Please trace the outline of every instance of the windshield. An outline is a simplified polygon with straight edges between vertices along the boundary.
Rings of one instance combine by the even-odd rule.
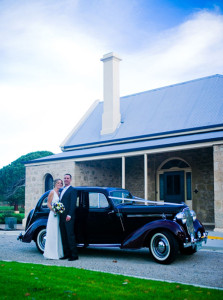
[[[129,191],[125,190],[118,190],[114,191],[111,191],[110,193],[110,197],[108,198],[112,199],[113,202],[115,206],[116,206],[122,203],[128,204],[132,204],[133,203],[131,199],[133,199],[133,197]]]

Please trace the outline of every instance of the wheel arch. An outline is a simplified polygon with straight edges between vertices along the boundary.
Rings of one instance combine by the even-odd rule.
[[[25,232],[25,233],[22,239],[23,242],[27,242],[28,243],[32,241],[32,240],[36,241],[36,237],[40,229],[40,228],[48,226],[47,225],[47,218],[42,218],[38,219],[31,224]]]
[[[35,241],[36,242],[38,234],[42,229],[46,229],[46,226],[42,225],[38,227],[37,227],[33,235],[33,241]]]
[[[148,244],[151,237],[154,233],[161,231],[167,231],[175,236],[178,242],[181,243],[185,240],[186,234],[183,228],[177,223],[173,221],[164,219],[166,220],[159,220],[148,223],[131,234],[125,239],[122,245],[122,248],[126,248],[135,249],[143,247],[148,247]]]

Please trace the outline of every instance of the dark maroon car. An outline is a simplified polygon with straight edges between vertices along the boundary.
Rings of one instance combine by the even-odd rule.
[[[191,210],[184,203],[180,204],[163,202],[149,201],[132,196],[128,190],[118,188],[100,187],[75,187],[78,195],[76,213],[76,221],[75,228],[78,246],[99,247],[119,247],[122,249],[138,249],[144,247],[148,248],[155,261],[164,264],[169,264],[174,260],[178,252],[186,254],[194,254],[202,245],[202,243],[207,241],[207,233],[201,223],[196,217],[195,212]],[[24,234],[21,233],[18,238],[23,242],[27,242],[35,241],[38,249],[42,252],[44,251],[46,231],[46,227],[49,211],[47,206],[48,190],[39,200],[35,208],[29,213]]]

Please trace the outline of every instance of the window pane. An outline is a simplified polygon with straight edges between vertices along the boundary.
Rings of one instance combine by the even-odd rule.
[[[44,199],[41,206],[43,207],[41,208],[47,208],[48,206],[47,207],[48,196],[45,198]]]
[[[89,193],[89,207],[92,208],[98,208],[98,193]]]
[[[107,199],[105,195],[101,193],[99,193],[99,206],[100,208],[104,208],[108,207],[108,203]]]
[[[192,196],[191,185],[191,172],[187,172],[186,175],[186,184],[187,196],[187,200],[192,200]]]
[[[164,200],[164,175],[162,174],[160,174],[159,177],[160,193],[160,200]]]
[[[173,176],[171,175],[167,175],[167,195],[173,195]]]
[[[174,178],[174,195],[179,195],[181,193],[180,184],[180,175],[175,175]]]
[[[117,205],[121,203],[131,203],[127,200],[124,200],[124,198],[128,199],[132,199],[132,196],[129,191],[125,190],[118,190],[110,192],[110,195],[115,198],[111,198],[114,204]],[[116,198],[120,198],[118,199],[114,199]]]
[[[180,175],[168,175],[166,176],[167,180],[167,195],[179,195],[181,192],[180,179]]]
[[[45,179],[45,191],[47,191],[53,189],[53,177],[49,174],[48,173]]]
[[[166,163],[162,166],[162,169],[169,169],[174,167],[183,168],[188,168],[189,166],[188,164],[181,160],[177,159],[172,159],[174,160],[171,160]]]
[[[107,199],[104,194],[100,193],[89,193],[89,207],[92,208],[104,208],[108,207],[108,203]]]

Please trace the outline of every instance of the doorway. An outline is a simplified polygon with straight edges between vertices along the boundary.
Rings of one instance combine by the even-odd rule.
[[[175,171],[173,172],[164,172],[164,197],[164,201],[167,202],[180,203],[185,201],[184,199],[185,195],[184,186],[184,171]]]

